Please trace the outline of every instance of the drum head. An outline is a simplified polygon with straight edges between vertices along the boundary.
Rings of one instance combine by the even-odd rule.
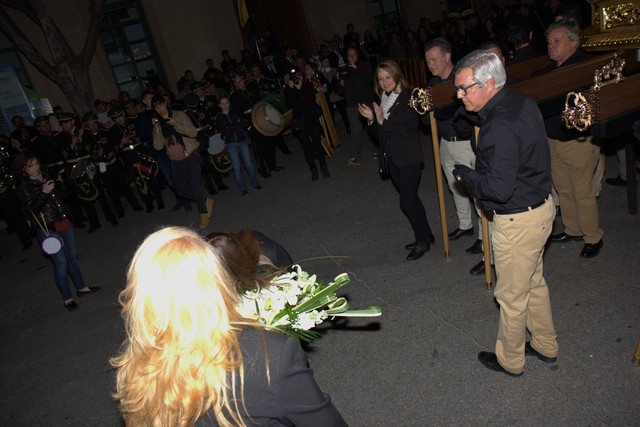
[[[282,132],[284,125],[282,115],[277,108],[266,102],[262,101],[256,103],[252,109],[251,114],[252,122],[255,128],[262,134],[266,136],[275,136]]]
[[[81,159],[73,166],[70,172],[70,177],[71,179],[75,179],[81,176],[85,171],[87,167],[87,163],[88,163],[87,159]]]
[[[207,150],[209,154],[214,155],[216,155],[222,151],[225,147],[224,142],[221,136],[221,134],[217,133],[209,138],[209,145]]]
[[[50,235],[45,237],[41,243],[41,247],[44,253],[48,255],[53,255],[58,253],[62,249],[63,245],[63,240],[59,237],[55,235]]]

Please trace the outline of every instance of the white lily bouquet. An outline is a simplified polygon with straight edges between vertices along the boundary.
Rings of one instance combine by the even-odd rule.
[[[240,312],[246,317],[258,320],[265,325],[297,338],[302,341],[311,342],[319,337],[319,333],[309,330],[322,323],[326,319],[338,316],[349,317],[376,317],[381,316],[381,307],[374,306],[359,310],[349,310],[348,301],[343,297],[337,297],[336,291],[349,283],[350,279],[346,273],[342,273],[326,286],[316,280],[316,275],[310,275],[298,265],[294,265],[291,272],[282,274],[271,280],[270,285],[256,290],[248,290],[243,293],[240,308]]]

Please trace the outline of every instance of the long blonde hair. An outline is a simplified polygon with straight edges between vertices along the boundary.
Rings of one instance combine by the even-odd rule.
[[[221,426],[244,425],[238,402],[242,402],[243,382],[242,356],[237,336],[238,331],[232,324],[246,322],[236,311],[238,296],[216,250],[193,231],[178,227],[167,227],[148,236],[135,253],[127,272],[127,285],[119,297],[127,334],[127,340],[120,355],[111,359],[111,365],[118,369],[115,398],[119,400],[120,408],[127,425],[164,426],[191,426],[211,408],[216,419]],[[237,387],[241,396],[236,396]]]

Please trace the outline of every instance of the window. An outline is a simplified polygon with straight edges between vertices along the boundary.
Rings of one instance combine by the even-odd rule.
[[[5,35],[1,30],[0,33],[0,64],[12,64],[14,67],[18,75],[23,86],[31,86],[30,80],[25,70],[17,50],[13,44]]]
[[[402,30],[398,1],[396,0],[370,0],[370,5],[374,20],[375,28],[378,29],[388,24],[397,23]]]
[[[163,73],[156,59],[157,55],[148,31],[144,17],[141,9],[135,0],[131,0],[124,2],[106,5],[100,36],[104,48],[120,91],[127,91],[131,97],[139,97],[148,86],[152,86],[164,79]]]

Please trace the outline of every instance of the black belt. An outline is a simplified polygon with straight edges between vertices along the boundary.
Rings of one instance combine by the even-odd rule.
[[[548,199],[544,199],[544,200],[526,207],[507,210],[494,210],[494,213],[498,215],[507,215],[520,213],[530,211],[528,210],[533,210],[543,205],[547,200]]]
[[[449,136],[447,137],[443,137],[441,138],[449,142],[464,141],[469,141],[469,139],[464,139],[454,136]]]

